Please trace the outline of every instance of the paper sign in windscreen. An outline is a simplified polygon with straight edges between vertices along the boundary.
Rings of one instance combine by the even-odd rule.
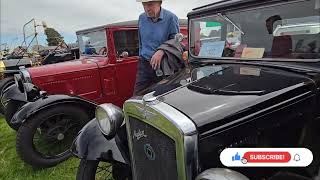
[[[223,49],[224,51],[225,41],[216,41],[214,42],[203,42],[203,43],[200,49],[199,56],[208,57],[222,57]]]
[[[241,58],[262,58],[264,54],[265,48],[251,48],[245,47],[247,48],[244,48],[242,53]]]

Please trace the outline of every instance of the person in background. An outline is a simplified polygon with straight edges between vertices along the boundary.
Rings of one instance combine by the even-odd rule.
[[[290,58],[290,57],[292,53],[292,39],[290,35],[283,35],[279,36],[273,36],[273,40],[272,44],[271,53],[270,53],[266,55],[272,58],[276,57],[277,58]],[[281,25],[281,22],[282,18],[278,15],[274,15],[266,19],[266,27],[269,34],[272,35],[275,27],[275,23],[277,22],[277,24]]]
[[[90,55],[97,54],[94,47],[91,45],[90,41],[88,41],[85,46],[85,49],[84,54]]]
[[[156,72],[157,69],[160,68],[161,61],[164,54],[163,50],[157,50],[158,47],[166,41],[170,39],[173,39],[176,34],[179,33],[179,21],[177,16],[171,12],[161,7],[162,3],[162,0],[137,0],[137,2],[141,2],[143,6],[145,12],[140,15],[138,23],[139,25],[139,53],[140,59],[138,65],[136,81],[134,91],[135,96],[139,91],[144,89],[152,84],[162,80],[157,77]]]

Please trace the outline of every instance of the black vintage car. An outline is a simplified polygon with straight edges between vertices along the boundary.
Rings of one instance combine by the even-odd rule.
[[[127,101],[122,109],[110,104],[99,105],[96,111],[96,118],[84,127],[76,139],[72,147],[73,153],[81,159],[77,176],[77,180],[105,178],[110,172],[115,179],[156,180],[192,179],[205,180],[283,179],[311,179],[318,180],[320,176],[320,120],[319,115],[320,91],[320,2],[316,0],[228,0],[197,8],[188,14],[189,22],[189,65],[185,69],[149,88],[149,93],[141,97],[135,97]],[[227,148],[249,148],[255,148],[308,148],[313,154],[313,161],[308,167],[264,167],[260,168],[226,167],[219,160],[220,153]]]

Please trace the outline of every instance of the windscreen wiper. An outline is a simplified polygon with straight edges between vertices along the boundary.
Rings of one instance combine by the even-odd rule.
[[[239,26],[238,26],[228,17],[227,16],[220,13],[218,13],[218,16],[222,18],[230,23],[235,27],[237,27],[235,28],[241,32],[241,34],[245,35],[245,33],[241,30]]]
[[[224,95],[263,95],[267,92],[265,90],[249,91],[238,91],[230,90],[216,89],[208,87],[204,87],[193,84],[189,84],[187,87],[188,89],[205,94],[209,94]]]

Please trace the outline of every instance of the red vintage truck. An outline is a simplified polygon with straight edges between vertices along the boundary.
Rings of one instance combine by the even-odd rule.
[[[5,117],[9,125],[13,128],[17,130],[17,151],[19,156],[27,163],[35,167],[48,167],[53,166],[66,159],[70,156],[69,148],[71,143],[78,132],[87,122],[93,118],[96,105],[109,102],[121,107],[125,100],[132,96],[136,75],[136,68],[139,57],[139,47],[138,26],[137,21],[129,21],[101,26],[83,30],[76,32],[80,51],[80,60],[71,61],[67,62],[30,68],[21,68],[19,74],[15,75],[15,84],[6,90],[1,97],[1,102],[5,107]],[[182,34],[187,35],[187,20],[180,20],[180,30]]]

